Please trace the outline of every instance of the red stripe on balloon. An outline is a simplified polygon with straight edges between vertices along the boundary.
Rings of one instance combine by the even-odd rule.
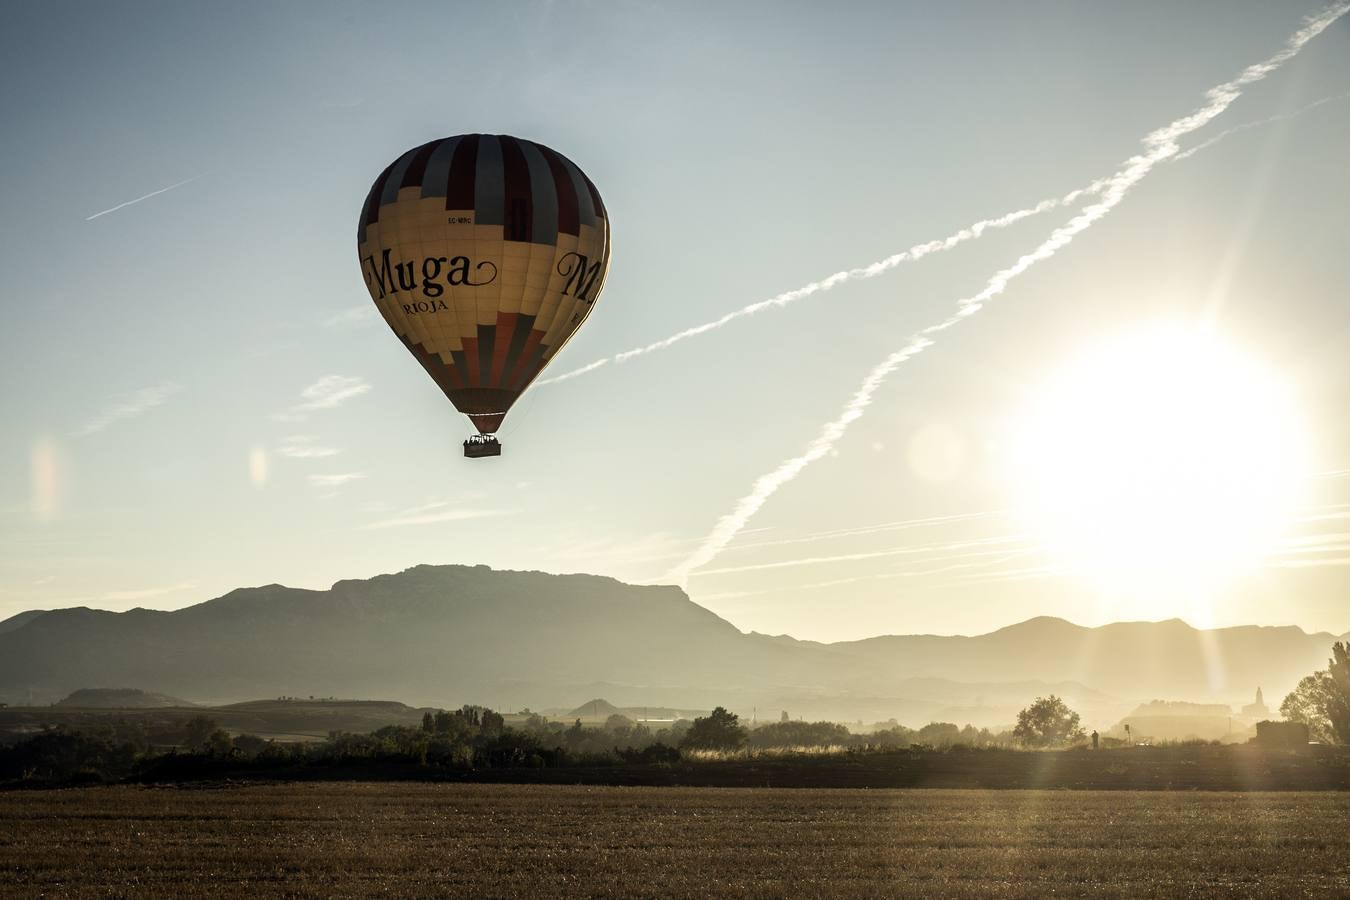
[[[475,210],[475,186],[479,135],[465,135],[457,145],[450,164],[445,205],[445,210]]]

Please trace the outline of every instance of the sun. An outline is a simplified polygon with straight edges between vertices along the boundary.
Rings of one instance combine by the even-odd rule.
[[[1009,474],[1018,509],[1051,554],[1053,568],[1089,578],[1115,595],[1132,595],[1138,603],[1164,603],[1168,598],[1203,595],[1260,566],[1277,544],[1298,505],[1310,470],[1309,444],[1292,385],[1255,356],[1209,332],[1179,328],[1158,328],[1104,343],[1058,369],[1030,393],[1028,405],[1014,421],[1009,446]],[[1181,612],[1150,607],[1149,613],[1177,615]]]

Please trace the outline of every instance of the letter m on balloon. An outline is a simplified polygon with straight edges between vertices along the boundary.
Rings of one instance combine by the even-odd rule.
[[[601,261],[590,262],[587,256],[574,252],[569,252],[560,259],[557,271],[567,279],[562,291],[563,296],[570,294],[583,301],[590,302],[590,294],[594,290],[601,268]]]

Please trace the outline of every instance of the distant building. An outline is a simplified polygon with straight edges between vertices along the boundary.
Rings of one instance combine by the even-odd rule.
[[[1241,711],[1242,715],[1250,718],[1263,719],[1269,717],[1269,710],[1263,699],[1262,689],[1258,685],[1254,703],[1243,706]]]
[[[1257,734],[1256,740],[1259,744],[1278,747],[1302,747],[1307,745],[1309,741],[1309,729],[1306,724],[1298,722],[1272,721],[1261,721],[1256,724]]]

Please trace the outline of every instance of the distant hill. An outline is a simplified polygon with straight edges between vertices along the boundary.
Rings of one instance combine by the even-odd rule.
[[[45,610],[29,610],[15,615],[0,621],[0,634],[18,629],[33,619],[45,613]]]
[[[194,705],[187,701],[159,693],[135,689],[83,688],[73,692],[58,702],[57,706],[88,708],[107,708],[140,709],[166,707],[188,707]]]
[[[1139,706],[1108,731],[1110,735],[1119,738],[1129,737],[1136,741],[1216,740],[1223,742],[1243,742],[1256,734],[1255,723],[1266,715],[1249,716],[1224,704],[1208,704],[1156,701]],[[1124,732],[1128,724],[1130,732]]]
[[[1259,683],[1275,701],[1303,675],[1325,665],[1334,636],[1286,628],[1246,627],[1199,631],[1179,621],[1123,623],[1088,629],[1059,619],[1038,618],[977,637],[889,636],[831,644],[744,633],[670,586],[635,586],[596,576],[497,571],[480,566],[419,566],[400,573],[340,582],[325,592],[271,585],[236,590],[214,600],[172,612],[138,609],[118,614],[82,608],[43,612],[0,634],[0,700],[50,702],[88,684],[141,684],[215,705],[260,696],[385,696],[422,706],[456,706],[470,701],[508,710],[527,707],[584,710],[587,698],[605,697],[617,710],[649,706],[707,710],[718,704],[769,719],[785,708],[795,717],[873,722],[893,717],[910,724],[939,720],[1005,726],[1030,698],[1051,691],[1067,698],[1091,722],[1114,723],[1142,700],[1157,697],[1212,702],[1247,703]]]
[[[567,715],[571,717],[585,717],[589,719],[602,719],[617,714],[623,714],[620,708],[604,699],[598,698],[586,702],[571,710]]]
[[[210,707],[197,705],[181,706],[103,707],[61,703],[51,706],[0,708],[0,745],[22,739],[47,728],[58,726],[85,729],[98,729],[117,722],[139,725],[153,742],[170,743],[181,739],[182,724],[192,716],[203,715],[231,733],[248,733],[284,741],[320,740],[334,731],[365,733],[390,725],[420,726],[425,709],[415,709],[394,701],[327,700],[289,699],[260,700]]]

